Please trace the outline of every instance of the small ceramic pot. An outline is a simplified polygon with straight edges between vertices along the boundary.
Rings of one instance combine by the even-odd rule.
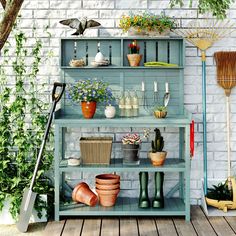
[[[123,156],[123,164],[138,165],[140,160],[139,157],[139,155],[140,145],[130,144],[122,144]]]
[[[77,184],[73,190],[72,195],[72,197],[73,201],[83,203],[89,206],[95,206],[97,204],[98,200],[97,195],[93,192],[91,190],[88,185],[84,182],[80,182],[82,183]]]
[[[135,67],[139,66],[142,59],[142,55],[140,54],[128,54],[127,56],[129,63],[129,64],[131,67]]]
[[[154,114],[156,118],[165,118],[167,114],[167,111],[154,111]]]
[[[113,190],[101,190],[96,188],[96,192],[97,192],[99,197],[99,201],[100,205],[104,206],[105,207],[110,207],[115,205],[118,193],[120,192],[120,188]]]
[[[111,119],[109,118],[114,118],[116,113],[116,110],[114,106],[108,105],[110,106],[106,106],[104,113],[107,119],[108,118]]]
[[[81,107],[84,118],[89,119],[93,118],[94,115],[96,110],[96,102],[94,101],[82,101],[81,103]]]
[[[161,151],[163,152],[157,152],[155,153],[149,152],[149,156],[151,160],[153,166],[159,166],[163,165],[166,159],[167,153],[166,151]]]
[[[100,184],[96,183],[96,188],[100,190],[112,190],[120,188],[120,183],[112,184]]]
[[[97,175],[96,178],[96,183],[105,185],[116,184],[120,182],[120,177],[119,175],[111,174],[100,174],[102,175]]]

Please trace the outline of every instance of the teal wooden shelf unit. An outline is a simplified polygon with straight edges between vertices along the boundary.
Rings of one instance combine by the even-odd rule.
[[[132,42],[133,38],[122,38],[114,37],[112,38],[65,38],[61,39],[60,63],[61,71],[61,81],[71,85],[80,79],[96,77],[109,83],[113,92],[117,97],[123,92],[127,90],[136,90],[142,105],[141,94],[141,85],[144,81],[147,97],[147,102],[152,108],[153,104],[153,85],[156,81],[158,85],[158,99],[160,104],[162,104],[165,91],[165,83],[168,82],[171,98],[168,107],[168,116],[164,119],[157,119],[149,112],[148,112],[140,106],[140,113],[138,117],[126,118],[120,118],[118,113],[114,119],[106,119],[103,113],[104,107],[98,106],[94,119],[84,119],[81,114],[81,109],[79,105],[72,104],[65,94],[62,100],[61,107],[54,115],[55,133],[55,220],[59,220],[61,216],[86,216],[105,215],[109,216],[136,215],[138,216],[179,215],[185,216],[185,220],[190,220],[190,150],[189,143],[191,115],[184,108],[184,76],[183,72],[185,63],[185,46],[183,38],[156,38],[140,37],[136,38],[141,48],[140,52],[143,56],[140,67],[130,67],[127,60],[128,48],[128,44]],[[174,127],[178,129],[179,154],[179,158],[174,158],[168,157],[164,165],[160,167],[153,167],[148,159],[141,159],[140,165],[136,166],[126,166],[122,164],[122,159],[112,159],[110,165],[82,165],[75,167],[67,166],[67,162],[65,158],[65,133],[67,127],[125,127],[129,128],[142,127],[150,128],[159,127]],[[63,184],[65,180],[65,172],[75,172],[73,171],[82,172],[102,173],[117,172],[135,172],[144,171],[153,172],[158,171],[179,173],[179,181],[178,186],[174,186],[165,198],[165,205],[164,209],[142,209],[138,208],[138,199],[126,198],[119,197],[115,206],[107,208],[99,206],[93,207],[85,206],[81,204],[73,205],[64,204],[60,196],[64,189]],[[110,61],[110,65],[103,67],[93,67],[90,65],[99,49]],[[149,61],[162,61],[178,65],[173,67],[145,67],[144,63]],[[86,66],[82,67],[70,67],[69,63],[71,59],[82,59],[86,62]],[[173,194],[177,189],[179,193],[177,198],[173,198]]]

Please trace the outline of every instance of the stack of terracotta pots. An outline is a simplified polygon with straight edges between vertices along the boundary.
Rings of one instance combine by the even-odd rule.
[[[107,207],[113,206],[115,205],[118,194],[120,191],[120,177],[119,175],[111,174],[102,174],[96,176],[96,191],[98,194],[100,205]]]

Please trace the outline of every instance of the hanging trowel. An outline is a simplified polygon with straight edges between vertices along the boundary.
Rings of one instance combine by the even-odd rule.
[[[169,84],[167,83],[165,84],[166,90],[163,100],[164,106],[167,107],[170,99],[169,86]]]

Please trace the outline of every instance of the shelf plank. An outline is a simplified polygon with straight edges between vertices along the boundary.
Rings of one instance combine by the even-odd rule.
[[[63,236],[75,236],[80,235],[82,229],[83,221],[82,219],[69,219],[68,221],[67,219],[63,232]]]
[[[127,235],[131,236],[135,236],[139,235],[138,232],[137,220],[134,218],[123,218],[121,219],[120,220],[120,236],[127,236]]]
[[[160,236],[165,236],[169,235],[173,236],[178,235],[177,233],[174,225],[172,219],[167,219],[169,218],[164,219],[156,218],[156,223],[159,235]]]
[[[115,218],[117,219],[111,218],[103,218],[102,220],[101,235],[104,236],[119,236],[119,219]]]
[[[185,68],[182,66],[140,66],[136,67],[124,66],[114,66],[110,65],[112,66],[100,66],[96,67],[92,66],[76,67],[66,66],[61,66],[61,69],[78,70],[92,70],[96,69],[103,70],[114,69],[137,70],[146,69],[144,70],[149,70],[168,69],[166,70],[173,69],[174,70],[183,69]]]
[[[63,114],[63,111],[58,110],[55,115],[54,123],[63,127],[70,127],[77,126],[84,127],[82,126],[91,127],[147,127],[145,126],[152,127],[184,127],[191,123],[191,116],[187,114],[171,116],[164,119],[157,119],[153,116],[143,115],[136,117],[125,118],[121,117],[117,117],[113,119],[107,119],[100,115],[100,116],[95,114],[95,117],[92,119],[85,119],[79,114]]]
[[[138,219],[139,235],[142,236],[154,236],[158,235],[157,232],[156,224],[155,223],[154,219],[140,218]]]
[[[81,236],[98,236],[100,235],[101,219],[84,219],[83,229],[82,232]],[[77,235],[79,235],[78,233]]]
[[[182,199],[178,198],[165,198],[165,207],[162,209],[149,208],[147,209],[142,209],[138,207],[138,198],[126,198],[118,197],[117,201],[114,207],[103,207],[99,205],[92,207],[87,206],[79,204],[78,206],[74,206],[74,208],[70,207],[68,209],[64,207],[59,211],[59,215],[64,216],[94,216],[98,215],[103,216],[135,216],[133,215],[142,216],[164,216],[168,215],[183,216],[185,215],[185,205]]]
[[[167,172],[184,172],[185,170],[185,162],[183,159],[173,158],[167,158],[163,166],[153,166],[150,161],[149,159],[141,159],[139,165],[123,165],[122,161],[124,161],[120,158],[116,158],[118,159],[111,159],[111,164],[109,165],[83,165],[83,164],[79,166],[68,166],[67,164],[67,160],[65,160],[61,161],[60,166],[60,170],[61,172],[76,171],[80,171],[87,172],[85,171],[94,172],[100,172],[104,171],[108,172],[119,171],[145,171],[154,172],[158,171]]]

